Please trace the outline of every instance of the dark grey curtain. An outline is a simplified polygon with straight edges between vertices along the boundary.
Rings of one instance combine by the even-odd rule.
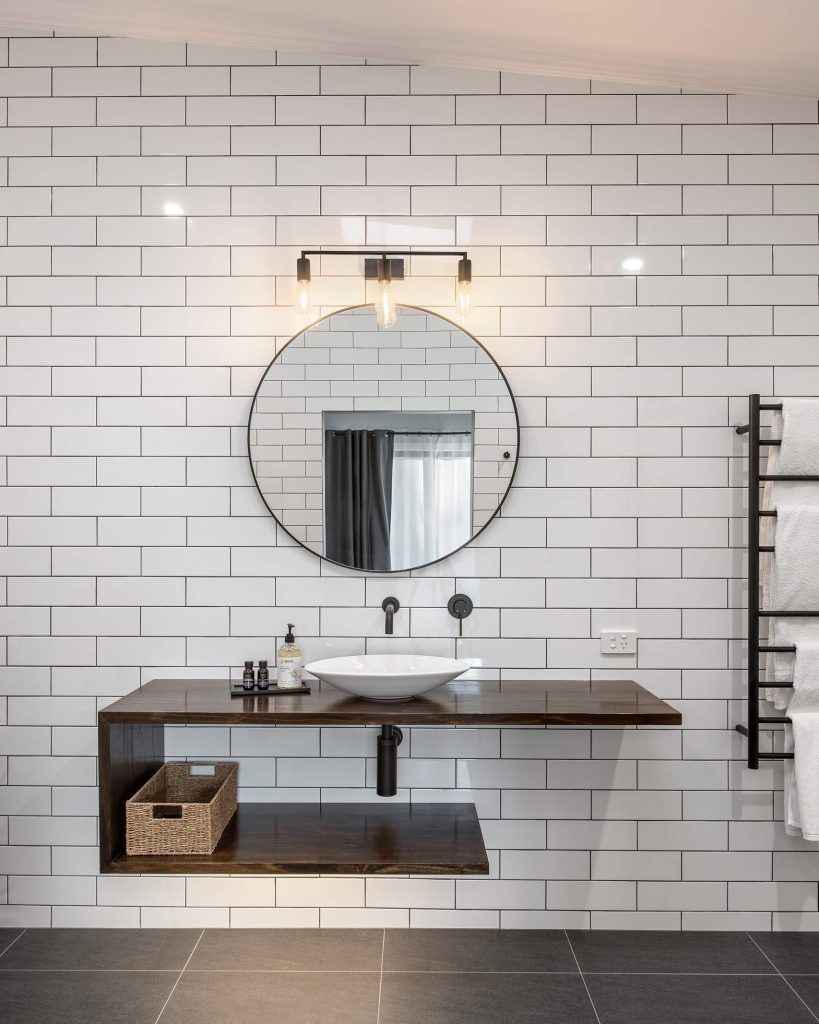
[[[325,556],[335,561],[364,570],[390,571],[390,526],[394,440],[393,432],[385,430],[326,430],[325,435],[325,503]]]

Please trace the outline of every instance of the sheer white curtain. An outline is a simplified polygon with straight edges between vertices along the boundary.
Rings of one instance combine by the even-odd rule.
[[[423,564],[446,555],[470,540],[472,529],[472,434],[403,434],[396,432],[394,442],[390,539],[391,567],[395,570]]]

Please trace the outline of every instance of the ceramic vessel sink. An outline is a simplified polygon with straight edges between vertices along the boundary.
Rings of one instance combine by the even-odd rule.
[[[305,666],[308,672],[348,693],[373,700],[407,700],[426,692],[459,676],[469,668],[468,662],[457,659],[409,654],[380,654],[332,658],[313,662]]]

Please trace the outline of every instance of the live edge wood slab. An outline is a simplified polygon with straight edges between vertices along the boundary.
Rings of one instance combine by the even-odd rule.
[[[164,761],[164,724],[366,724],[404,726],[421,725],[679,725],[681,713],[633,681],[556,681],[454,682],[408,702],[383,704],[350,697],[331,687],[314,688],[313,693],[231,699],[226,680],[154,680],[103,709],[98,716],[100,768],[100,872],[157,873],[345,873],[488,874],[488,862],[474,805],[467,803],[437,804],[405,804],[383,801],[361,804],[241,804],[213,855],[205,857],[127,857],[124,852],[124,807],[125,802]]]

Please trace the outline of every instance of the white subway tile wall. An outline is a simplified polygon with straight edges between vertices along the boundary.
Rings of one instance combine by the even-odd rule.
[[[43,926],[257,926],[819,928],[819,853],[782,830],[781,764],[748,772],[734,722],[743,718],[744,444],[730,428],[744,418],[746,394],[815,395],[819,389],[819,109],[817,100],[687,94],[605,83],[123,39],[36,36],[14,31],[2,47],[0,130],[0,474],[3,663],[0,667],[0,874],[0,924]],[[399,596],[395,646],[469,658],[475,678],[634,678],[683,710],[684,729],[410,729],[401,750],[398,801],[475,801],[491,858],[490,878],[97,877],[95,710],[154,676],[223,677],[247,658],[271,658],[287,621],[293,621],[307,657],[389,649],[379,603],[388,592]],[[303,326],[290,307],[299,248],[364,246],[470,248],[476,307],[470,325],[509,375],[522,421],[520,470],[501,517],[471,546],[444,562],[401,578],[366,576],[322,563],[279,531],[256,494],[244,449],[251,395],[273,353]],[[167,729],[168,756],[237,758],[242,798],[260,800],[373,800],[375,732],[367,728],[209,728]],[[316,268],[316,298],[324,312],[364,300],[360,263],[325,255]],[[454,304],[454,264],[416,258],[404,298],[447,314]],[[638,655],[616,660],[599,655],[598,631],[609,627],[639,631]],[[477,605],[459,642],[445,600],[464,590]]]

